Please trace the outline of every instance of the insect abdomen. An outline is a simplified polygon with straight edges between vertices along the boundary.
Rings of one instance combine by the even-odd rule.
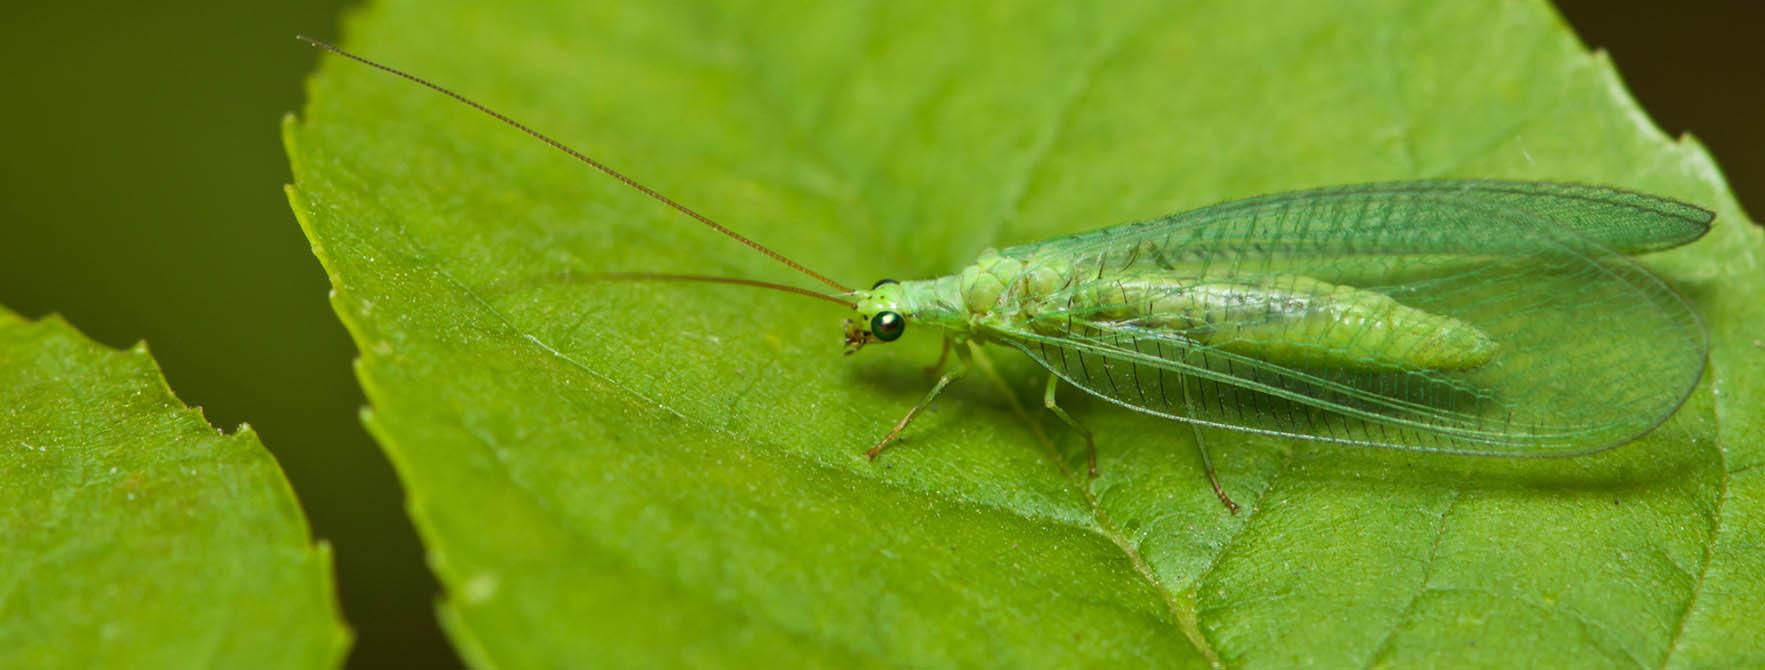
[[[1172,332],[1202,345],[1287,366],[1377,371],[1406,369],[1465,370],[1489,363],[1498,345],[1478,328],[1458,319],[1406,306],[1384,294],[1299,276],[1267,276],[1250,279],[1194,279],[1165,274],[1150,274],[1133,277],[1092,280],[1074,288],[1034,319],[1040,329],[1062,326],[1070,318]]]

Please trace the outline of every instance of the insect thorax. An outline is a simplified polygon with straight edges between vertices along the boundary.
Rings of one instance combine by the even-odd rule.
[[[960,333],[969,332],[972,314],[965,306],[960,293],[957,276],[952,275],[933,279],[904,281],[898,284],[898,289],[893,296],[897,310],[916,323],[935,326]]]

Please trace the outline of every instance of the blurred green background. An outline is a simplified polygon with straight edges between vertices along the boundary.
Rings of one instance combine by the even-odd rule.
[[[0,303],[31,317],[59,311],[88,335],[117,347],[146,339],[178,395],[227,430],[249,421],[286,469],[319,537],[334,544],[343,612],[358,636],[351,665],[436,667],[458,664],[435,621],[432,606],[438,592],[407,520],[393,471],[356,421],[362,398],[349,368],[354,349],[326,303],[327,282],[290,214],[280,188],[289,178],[278,135],[278,118],[302,105],[302,81],[319,54],[292,39],[297,32],[333,40],[344,2],[269,0],[251,3],[174,0],[160,3],[8,3],[0,9],[0,62],[6,63],[5,105],[0,105]],[[1711,147],[1742,202],[1756,215],[1765,200],[1765,136],[1758,110],[1765,101],[1765,5],[1750,2],[1662,3],[1652,1],[1564,0],[1558,5],[1586,43],[1608,49],[1636,96],[1668,133],[1693,132]]]

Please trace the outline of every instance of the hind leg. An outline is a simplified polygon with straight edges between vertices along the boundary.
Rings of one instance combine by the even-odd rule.
[[[1203,438],[1203,434],[1200,426],[1196,424],[1190,424],[1194,428],[1197,450],[1200,455],[1208,481],[1219,499],[1229,510],[1233,514],[1238,513],[1239,507],[1224,490],[1218,478],[1210,458]]]
[[[1228,509],[1234,515],[1238,513],[1240,507],[1224,490],[1219,480],[1206,447],[1203,431],[1199,424],[1190,423],[1194,433],[1196,446],[1202,462],[1206,476],[1213,490],[1218,498]],[[1187,382],[1179,379],[1179,385],[1182,389],[1182,395],[1186,408],[1188,416],[1195,416]]]

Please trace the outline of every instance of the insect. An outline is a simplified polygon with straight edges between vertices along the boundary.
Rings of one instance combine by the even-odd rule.
[[[1219,484],[1200,427],[1366,446],[1469,455],[1547,458],[1591,453],[1632,441],[1655,428],[1675,412],[1703,376],[1707,336],[1692,305],[1626,255],[1667,249],[1696,240],[1710,229],[1713,212],[1674,200],[1601,186],[1494,180],[1437,180],[1336,187],[1263,196],[985,253],[947,277],[878,283],[855,291],[494,110],[424,79],[302,36],[310,44],[432,89],[504,122],[832,289],[832,294],[758,280],[681,274],[602,274],[607,279],[671,280],[746,285],[813,297],[851,308],[844,335],[846,353],[899,339],[911,326],[943,331],[936,384],[865,455],[875,460],[950,383],[984,359],[983,343],[1018,349],[1049,371],[1042,405],[1085,439],[1091,475],[1097,474],[1094,436],[1055,401],[1062,382],[1129,409],[1192,424],[1208,481],[1229,510],[1239,509]]]

